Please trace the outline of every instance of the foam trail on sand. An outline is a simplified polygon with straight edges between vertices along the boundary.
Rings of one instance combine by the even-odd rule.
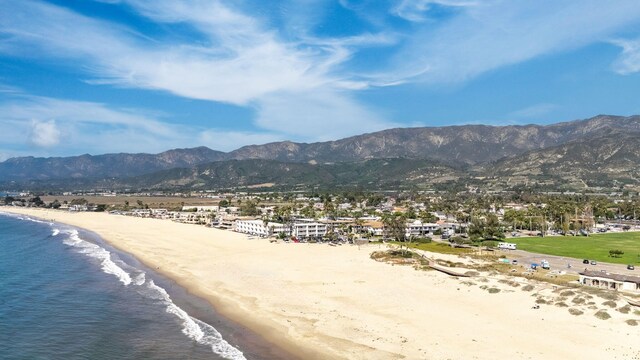
[[[214,327],[188,315],[185,311],[173,303],[168,293],[162,288],[158,286],[151,280],[148,283],[149,288],[155,291],[158,299],[165,304],[167,312],[176,316],[182,321],[182,332],[188,337],[201,344],[210,346],[213,352],[227,359],[234,360],[239,360],[246,359],[241,351],[229,344]]]
[[[115,276],[126,286],[132,283],[131,276],[123,269],[116,264],[111,258],[111,253],[102,247],[86,241],[80,238],[77,230],[69,230],[69,238],[62,241],[67,245],[77,248],[80,253],[88,255],[90,257],[101,260],[101,267],[104,272]]]
[[[179,319],[182,329],[182,333],[199,344],[207,346],[216,354],[226,359],[233,360],[246,360],[242,352],[227,342],[217,330],[212,326],[191,316],[185,311],[174,303],[166,290],[154,283],[152,279],[147,279],[145,272],[129,265],[119,259],[117,255],[96,244],[85,240],[80,237],[78,230],[64,227],[60,229],[56,227],[52,231],[52,236],[64,235],[62,242],[76,250],[77,252],[100,261],[102,271],[108,274],[116,276],[125,286],[135,288],[137,292],[143,296],[159,301],[165,308],[167,313],[174,315]],[[13,216],[21,220],[32,221],[54,226],[54,223],[46,222],[20,216]]]

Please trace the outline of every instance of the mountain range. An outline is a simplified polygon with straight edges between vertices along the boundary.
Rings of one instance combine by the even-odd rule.
[[[247,146],[226,153],[203,147],[170,150],[159,154],[114,154],[48,158],[25,157],[8,159],[0,164],[0,183],[23,187],[52,188],[76,187],[81,188],[101,187],[147,189],[261,187],[292,188],[334,188],[338,187],[387,188],[425,188],[478,185],[499,189],[507,189],[522,186],[535,186],[550,190],[595,188],[618,189],[637,189],[640,185],[640,116],[625,117],[601,115],[589,119],[546,125],[516,125],[502,126],[472,125],[391,129],[332,141],[306,144],[287,141]]]

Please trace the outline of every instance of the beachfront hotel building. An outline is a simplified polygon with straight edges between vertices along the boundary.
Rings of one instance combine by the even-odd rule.
[[[315,222],[309,223],[305,222],[297,223],[299,222],[293,224],[293,235],[299,238],[317,238],[325,236],[327,232],[327,224],[323,223]]]
[[[234,225],[234,230],[238,232],[252,235],[263,236],[267,236],[282,233],[289,235],[290,232],[288,227],[283,224],[274,222],[270,222],[266,223],[262,220],[237,220]]]
[[[625,291],[636,293],[640,293],[640,277],[627,275],[607,273],[606,272],[585,270],[585,271],[579,273],[580,277],[579,281],[583,285],[605,289]]]
[[[433,223],[424,223],[420,220],[416,220],[411,222],[406,225],[406,237],[415,236],[425,236],[423,235],[433,234],[436,230],[440,229],[440,225]]]

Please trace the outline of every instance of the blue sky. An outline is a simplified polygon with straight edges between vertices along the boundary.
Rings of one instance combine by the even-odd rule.
[[[600,114],[631,115],[640,113],[640,2],[634,0],[603,1],[599,0],[377,0],[286,0],[280,1],[218,0],[0,0],[0,125],[4,133],[0,141],[0,160],[19,155],[58,156],[120,152],[158,152],[172,148],[204,145],[224,152],[244,145],[286,140],[309,142],[329,140],[395,127],[458,125],[472,122],[497,125],[559,122],[591,117]]]

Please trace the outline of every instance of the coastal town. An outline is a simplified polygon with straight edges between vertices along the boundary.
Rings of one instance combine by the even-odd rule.
[[[635,345],[617,348],[587,346],[596,338],[632,344],[637,337],[640,291],[638,238],[637,197],[626,194],[590,195],[578,194],[519,194],[349,193],[322,194],[280,193],[97,194],[93,193],[44,194],[26,193],[5,194],[3,212],[90,229],[118,248],[123,249],[154,269],[221,307],[257,330],[264,326],[276,326],[283,330],[270,335],[298,358],[386,358],[390,353],[419,358],[459,358],[472,354],[479,338],[487,354],[510,356],[513,350],[499,346],[501,338],[507,337],[520,349],[535,353],[537,344],[548,344],[542,354],[556,359],[574,354],[629,358],[639,355]],[[533,327],[551,326],[553,337],[546,332],[529,333],[526,338],[511,332],[524,322]],[[106,267],[107,274],[116,274],[125,286],[136,286],[132,275]],[[566,337],[575,327],[592,329],[582,339],[567,342]],[[497,321],[502,325],[489,336],[479,335],[474,329]],[[459,342],[470,343],[462,347],[437,347],[453,335]],[[351,330],[359,333],[352,343],[329,340],[337,333],[349,339]],[[421,335],[435,322],[442,330],[425,341]],[[400,318],[403,325],[390,334],[388,330]],[[393,316],[381,316],[378,309],[382,309]]]
[[[537,269],[559,271],[580,276],[577,281],[581,284],[640,293],[640,277],[633,277],[635,268],[640,261],[640,254],[627,254],[630,263],[605,266],[607,260],[618,261],[624,250],[613,248],[608,251],[607,258],[569,260],[571,256],[558,262],[550,252],[547,256],[512,255],[518,251],[518,242],[533,238],[586,237],[607,234],[640,233],[640,223],[635,216],[640,213],[640,201],[637,196],[619,193],[605,194],[554,194],[524,195],[470,194],[454,197],[447,194],[397,192],[392,194],[359,192],[338,194],[262,193],[216,193],[212,191],[186,194],[136,193],[132,194],[102,193],[70,193],[55,195],[38,196],[28,192],[5,197],[4,204],[19,207],[41,207],[73,212],[107,212],[112,215],[159,219],[220,229],[245,234],[252,238],[264,238],[271,242],[312,243],[326,243],[330,245],[382,243],[412,246],[419,250],[420,244],[438,243],[461,249],[481,249],[501,254],[500,262],[508,257],[526,272]],[[597,267],[597,260],[604,262]]]

